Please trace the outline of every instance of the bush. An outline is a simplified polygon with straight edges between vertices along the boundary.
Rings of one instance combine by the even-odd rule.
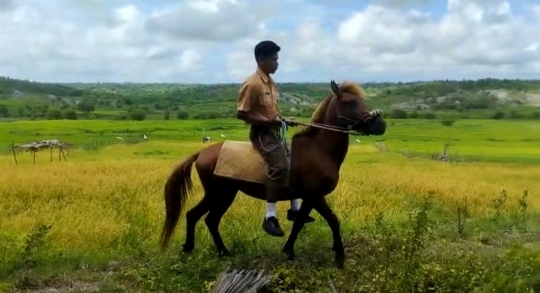
[[[457,121],[451,118],[444,118],[442,119],[441,119],[440,123],[444,126],[451,126]]]
[[[491,117],[493,119],[498,119],[496,120],[504,119],[506,115],[505,114],[503,111],[498,111],[494,113]]]
[[[398,119],[404,119],[408,118],[408,114],[405,110],[399,109],[395,109],[391,112],[390,116],[391,118]]]
[[[72,109],[68,109],[64,110],[63,116],[65,119],[72,120],[77,120],[78,118],[76,111],[75,111]]]
[[[140,121],[142,121],[146,119],[146,113],[144,110],[140,109],[134,109],[128,113],[128,117],[129,116],[131,120]]]
[[[58,109],[50,109],[47,111],[46,118],[49,120],[58,120],[62,118],[62,114],[60,110]]]

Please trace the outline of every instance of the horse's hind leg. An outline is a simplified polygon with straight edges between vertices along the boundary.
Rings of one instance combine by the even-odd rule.
[[[193,208],[186,213],[186,238],[185,242],[183,246],[183,252],[191,252],[194,248],[195,227],[200,218],[210,210],[211,206],[211,202],[206,192],[201,201]]]
[[[211,234],[217,250],[219,256],[226,256],[230,255],[229,251],[226,248],[219,232],[219,224],[222,217],[228,209],[234,200],[239,189],[229,188],[223,191],[223,187],[221,191],[213,191],[212,196],[213,194],[214,203],[211,208],[209,213],[205,219],[205,222]]]

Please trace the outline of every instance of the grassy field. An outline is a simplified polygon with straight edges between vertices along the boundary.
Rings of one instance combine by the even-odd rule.
[[[446,143],[450,143],[453,154],[494,162],[540,163],[540,151],[537,147],[540,143],[540,121],[461,120],[450,126],[442,126],[438,120],[407,119],[389,119],[389,126],[386,134],[382,137],[358,137],[351,139],[351,144],[356,144],[356,138],[363,143],[383,142],[392,150],[413,150],[417,152],[429,153],[440,152]],[[247,127],[240,120],[226,119],[211,120],[166,121],[160,120],[139,122],[135,121],[105,121],[101,120],[59,121],[21,121],[0,123],[0,146],[4,146],[3,153],[11,152],[8,146],[12,143],[21,143],[35,140],[56,138],[74,144],[77,148],[91,150],[120,143],[117,137],[122,137],[126,143],[137,143],[143,141],[142,136],[147,135],[149,141],[177,142],[182,141],[200,141],[203,136],[210,136],[216,141],[227,139],[247,140]],[[294,132],[292,130],[288,132],[289,139]],[[163,148],[162,152],[169,151]]]
[[[540,292],[540,186],[538,182],[540,171],[540,122],[462,120],[449,127],[431,120],[392,120],[384,137],[361,137],[358,145],[353,137],[338,187],[328,198],[341,222],[348,260],[344,271],[334,269],[330,229],[319,215],[313,211],[316,222],[305,226],[296,244],[297,260],[290,262],[279,252],[286,239],[268,237],[260,227],[266,203],[240,195],[221,221],[220,229],[226,245],[234,255],[223,259],[217,258],[212,239],[202,220],[197,227],[195,252],[186,256],[178,251],[184,239],[185,219],[183,214],[170,248],[165,254],[158,251],[158,239],[164,215],[163,188],[166,178],[176,163],[204,146],[200,141],[203,133],[221,141],[220,133],[228,139],[245,139],[248,129],[235,120],[207,121],[157,121],[135,122],[105,121],[37,121],[0,124],[0,145],[55,137],[77,145],[66,162],[50,161],[48,152],[38,153],[38,163],[33,165],[29,154],[19,153],[19,165],[15,164],[7,148],[0,158],[0,249],[0,290],[38,292],[53,288],[66,293],[70,286],[83,292],[208,292],[218,273],[225,268],[265,268],[274,274],[268,292],[329,292],[328,279],[337,287],[338,292]],[[452,143],[450,157],[464,156],[465,162],[452,163],[431,160],[428,155],[441,151],[446,142]],[[291,225],[285,218],[288,203],[279,203],[278,213],[285,231],[290,231]],[[194,171],[196,191],[187,204],[189,209],[203,196]],[[374,142],[384,143],[388,148],[374,147]],[[117,141],[117,135],[125,138],[124,143]]]

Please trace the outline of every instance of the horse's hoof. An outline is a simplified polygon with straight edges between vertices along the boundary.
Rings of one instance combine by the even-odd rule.
[[[218,253],[218,257],[227,257],[231,256],[231,253],[226,249],[223,250]]]
[[[343,254],[337,254],[335,258],[336,265],[338,269],[344,269],[345,257],[345,255]]]
[[[285,248],[281,251],[287,255],[287,259],[292,261],[293,260],[295,259],[295,255],[294,251],[290,249],[285,249]]]
[[[184,244],[183,246],[183,250],[181,250],[185,253],[190,253],[194,250],[194,246],[192,245],[188,245]]]

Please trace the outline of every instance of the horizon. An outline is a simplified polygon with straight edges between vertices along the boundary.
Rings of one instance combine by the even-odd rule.
[[[352,80],[370,82],[404,82],[490,78],[503,79],[540,79],[540,35],[536,27],[540,26],[540,4],[532,0],[501,1],[465,0],[376,0],[372,1],[328,0],[279,0],[261,3],[254,0],[206,0],[162,1],[136,0],[86,1],[76,0],[27,1],[5,0],[0,5],[0,24],[5,32],[0,38],[0,48],[4,54],[0,58],[0,73],[11,77],[49,83],[136,83],[221,84],[240,83],[256,68],[252,51],[257,42],[267,39],[274,40],[282,49],[280,53],[280,68],[274,77],[277,82],[318,83],[332,80]]]
[[[26,82],[48,84],[66,85],[77,84],[160,84],[164,85],[168,84],[173,85],[237,85],[242,83],[240,82],[196,82],[189,83],[177,82],[143,82],[121,81],[116,82],[100,81],[89,81],[85,82],[81,81],[66,82],[60,81],[56,81],[46,82],[37,80],[21,79],[8,76],[0,76],[0,78],[4,78]],[[536,79],[508,78],[494,78],[486,77],[488,78],[464,79],[444,79],[424,80],[402,81],[359,81],[353,80],[351,81],[356,82],[361,85],[368,84],[405,84],[403,85],[412,84],[426,83],[447,82],[475,82],[483,80],[491,80],[500,81],[505,80],[510,81],[533,82],[540,81],[540,78]],[[318,81],[308,82],[288,81],[282,82],[276,81],[277,84],[323,84],[330,83],[330,80],[326,81]]]

